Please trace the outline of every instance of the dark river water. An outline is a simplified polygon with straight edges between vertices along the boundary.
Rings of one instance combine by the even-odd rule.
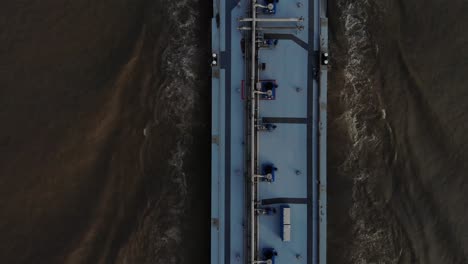
[[[468,263],[468,229],[466,225],[468,214],[467,192],[468,138],[468,88],[467,84],[468,56],[468,15],[468,2],[462,0],[444,1],[338,0],[330,5],[334,58],[330,91],[331,100],[329,106],[332,116],[330,122],[330,207],[330,250],[337,250],[341,254],[329,254],[332,263]]]
[[[48,1],[2,1],[0,10],[0,263],[193,263],[194,258],[203,263],[209,263],[210,168],[210,116],[209,55],[211,1],[191,0]]]
[[[0,22],[0,263],[209,263],[210,185],[210,31],[211,0],[22,1],[1,2]],[[329,94],[329,263],[420,263],[425,264],[468,263],[468,204],[467,200],[468,154],[468,2],[463,0],[440,1],[394,0],[329,0],[332,61]]]

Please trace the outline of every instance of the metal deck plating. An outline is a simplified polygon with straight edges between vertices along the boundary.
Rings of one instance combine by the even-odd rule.
[[[287,1],[213,0],[212,47],[215,56],[212,71],[212,199],[211,264],[224,263],[326,263],[326,133],[328,34],[326,0],[303,0]],[[276,167],[276,172],[265,171],[265,166]],[[273,252],[278,255],[269,257]]]

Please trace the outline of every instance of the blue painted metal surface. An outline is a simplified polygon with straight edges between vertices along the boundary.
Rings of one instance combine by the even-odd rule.
[[[268,132],[258,132],[258,165],[261,172],[261,164],[273,164],[277,169],[274,182],[258,182],[258,208],[265,206],[277,208],[277,214],[258,215],[258,260],[262,259],[262,249],[273,248],[278,254],[275,258],[275,263],[301,263],[326,264],[327,238],[326,153],[327,65],[323,65],[321,58],[328,50],[328,24],[325,0],[277,1],[274,15],[258,11],[259,18],[292,17],[303,17],[304,21],[293,23],[302,25],[303,29],[286,30],[272,29],[261,33],[265,38],[278,39],[276,45],[258,51],[258,63],[266,63],[265,70],[258,70],[258,79],[263,80],[275,80],[278,86],[274,92],[274,100],[259,100],[260,117],[277,127]],[[211,260],[211,264],[251,263],[248,257],[249,245],[248,187],[250,183],[246,162],[247,135],[246,100],[242,95],[242,83],[249,79],[240,42],[244,36],[239,29],[238,18],[247,17],[252,0],[213,0],[212,51],[217,54],[220,63],[212,67],[212,139]],[[280,209],[283,205],[291,208],[291,240],[287,242],[282,241]],[[259,27],[266,27],[266,23],[259,23]],[[275,25],[292,25],[286,22]]]

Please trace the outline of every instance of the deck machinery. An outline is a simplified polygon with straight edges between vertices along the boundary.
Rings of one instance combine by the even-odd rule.
[[[326,0],[213,0],[212,38],[212,167],[211,264],[246,263],[302,263],[325,264],[327,260],[326,132],[328,49],[328,24]]]

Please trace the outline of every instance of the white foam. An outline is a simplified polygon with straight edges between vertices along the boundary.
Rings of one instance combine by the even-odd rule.
[[[352,146],[341,168],[345,175],[351,175],[353,182],[353,203],[349,214],[354,223],[353,230],[355,238],[350,248],[351,259],[352,263],[372,263],[374,257],[378,255],[382,263],[396,263],[397,258],[394,258],[392,242],[388,227],[383,227],[369,220],[369,216],[378,213],[372,206],[372,194],[370,183],[376,175],[372,168],[368,168],[369,153],[378,154],[382,147],[381,135],[369,120],[375,121],[377,117],[381,117],[383,108],[380,104],[376,89],[371,79],[371,67],[374,57],[377,53],[371,45],[370,37],[367,27],[369,4],[368,0],[359,0],[351,1],[341,0],[338,4],[342,12],[340,19],[344,26],[344,34],[346,38],[348,47],[344,69],[344,86],[341,92],[340,96],[347,110],[341,115],[340,120],[346,124],[348,136]],[[387,122],[380,118],[381,122]]]
[[[166,230],[155,240],[155,251],[171,252],[157,260],[163,260],[167,263],[177,263],[181,261],[182,255],[175,253],[179,251],[182,240],[182,220],[186,211],[188,195],[187,174],[184,170],[189,144],[193,141],[191,133],[194,118],[195,104],[199,96],[197,81],[198,77],[195,70],[199,63],[196,30],[199,12],[191,7],[198,7],[199,2],[184,0],[179,1],[169,0],[162,0],[160,4],[164,9],[167,25],[174,29],[168,36],[167,42],[161,56],[161,63],[160,67],[164,72],[165,78],[159,87],[155,87],[156,95],[154,101],[154,124],[160,124],[160,120],[172,120],[177,131],[172,135],[164,135],[168,137],[177,137],[175,144],[171,149],[170,158],[167,162],[170,172],[168,185],[175,188],[170,190],[164,190],[160,197],[169,207],[162,217],[169,222],[169,226],[155,227],[159,230]]]

